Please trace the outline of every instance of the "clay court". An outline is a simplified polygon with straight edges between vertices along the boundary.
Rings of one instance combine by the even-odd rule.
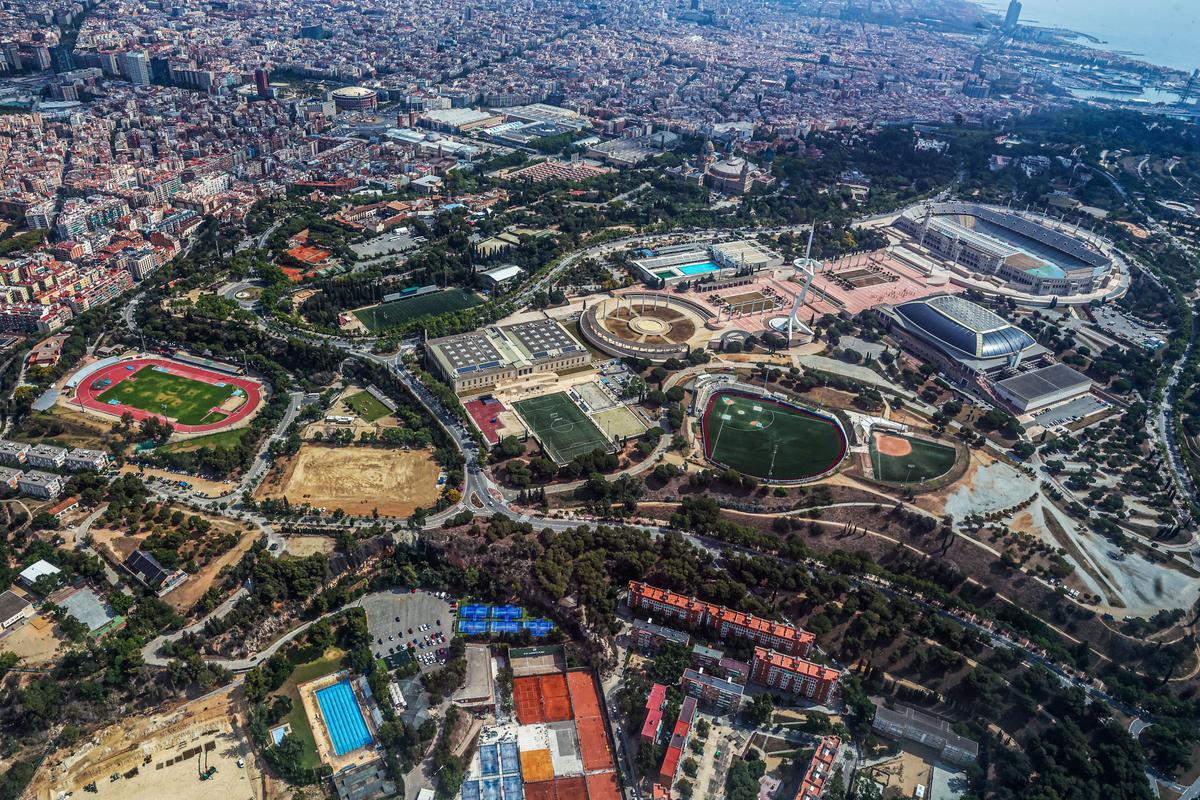
[[[516,678],[513,687],[514,704],[519,723],[526,724],[565,721],[571,719],[571,706],[565,677],[560,673]]]
[[[256,494],[257,499],[286,497],[293,506],[306,503],[314,507],[324,507],[330,512],[339,508],[351,515],[370,515],[376,508],[382,516],[407,517],[418,507],[428,507],[438,499],[440,490],[436,483],[440,470],[430,451],[353,447],[336,448],[319,446],[305,443],[297,454],[273,469]]]
[[[95,370],[77,373],[75,395],[69,404],[109,418],[119,418],[127,412],[137,420],[153,417],[170,419],[180,433],[204,433],[236,427],[246,423],[261,406],[264,395],[263,387],[255,380],[242,376],[233,376],[159,357],[141,357],[118,361]]]
[[[526,800],[588,800],[588,796],[584,777],[569,778],[525,784],[524,788]]]
[[[615,772],[609,771],[586,776],[586,787],[589,800],[618,800],[622,797]]]
[[[603,721],[600,717],[576,718],[576,727],[580,745],[580,753],[585,769],[589,771],[604,769],[613,767],[613,761],[606,734]]]
[[[549,781],[553,779],[554,773],[551,751],[543,749],[539,750],[521,751],[520,756],[521,772],[526,782]]]

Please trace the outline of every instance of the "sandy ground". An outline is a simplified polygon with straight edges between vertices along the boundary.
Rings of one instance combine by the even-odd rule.
[[[36,667],[51,664],[62,641],[55,633],[54,622],[41,615],[36,615],[23,625],[0,639],[0,651],[11,652],[22,659],[23,666]]]
[[[300,558],[320,553],[325,554],[331,554],[336,548],[336,542],[332,537],[318,536],[290,536],[286,541],[284,549],[287,554]]]
[[[960,520],[969,514],[985,514],[1014,506],[1025,500],[1038,491],[1037,483],[1009,465],[986,457],[977,450],[971,452],[971,464],[964,478],[945,491],[929,495],[932,505],[942,505],[934,512],[950,514]]]
[[[50,800],[67,791],[84,798],[83,785],[95,781],[98,792],[93,796],[107,800],[211,800],[263,800],[263,779],[252,750],[237,724],[240,709],[233,703],[229,689],[161,714],[130,718],[99,732],[93,739],[49,755],[38,770],[25,797]],[[217,770],[208,780],[199,781],[199,771],[206,763]],[[125,775],[136,769],[138,774],[110,781],[111,774]],[[239,757],[245,761],[241,768],[237,764]]]
[[[901,457],[909,455],[912,451],[912,446],[910,442],[903,438],[880,433],[874,433],[876,449],[883,455],[895,457]]]
[[[611,438],[616,437],[632,437],[639,436],[648,429],[627,406],[619,406],[593,414],[592,418],[605,434]]]
[[[208,497],[217,497],[227,494],[237,488],[235,483],[223,481],[215,481],[204,478],[167,471],[162,469],[126,464],[121,470],[121,474],[128,474],[132,473],[144,477],[155,477],[173,481],[185,480],[193,487]]]
[[[918,755],[908,752],[902,751],[899,756],[872,767],[870,771],[874,778],[886,786],[884,796],[889,797],[908,798],[915,797],[916,786],[925,786],[928,791],[934,767]]]
[[[352,515],[370,515],[375,508],[384,516],[408,516],[417,507],[431,505],[441,495],[436,483],[440,468],[433,460],[431,451],[412,451],[364,447],[332,448],[305,444],[297,455],[286,460],[281,467],[274,468],[258,489],[257,499],[287,497],[292,504],[307,503],[315,507],[324,507],[330,512],[339,508]]]

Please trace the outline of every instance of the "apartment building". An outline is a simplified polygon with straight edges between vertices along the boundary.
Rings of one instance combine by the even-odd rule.
[[[751,666],[751,680],[758,684],[783,692],[788,692],[827,706],[835,696],[841,675],[838,670],[800,658],[777,652],[757,646]]]
[[[745,640],[780,653],[801,658],[807,655],[815,639],[813,634],[788,624],[765,619],[682,595],[637,581],[631,581],[629,585],[629,604],[632,609],[646,611],[664,619],[677,621],[694,628],[704,630],[715,638],[725,641]]]

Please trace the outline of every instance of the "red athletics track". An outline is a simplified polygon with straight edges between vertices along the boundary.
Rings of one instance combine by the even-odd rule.
[[[225,383],[242,389],[246,394],[246,401],[233,413],[219,421],[200,425],[188,425],[172,422],[176,431],[184,433],[202,433],[225,429],[246,418],[261,405],[263,392],[259,384],[247,378],[223,374],[165,359],[149,357],[122,361],[105,368],[91,375],[77,386],[73,404],[109,415],[120,416],[129,411],[138,421],[155,416],[162,419],[165,415],[136,408],[122,404],[112,405],[99,401],[97,397],[143,369],[157,366],[165,368],[171,373],[209,384]],[[96,390],[92,385],[107,378],[113,382]]]

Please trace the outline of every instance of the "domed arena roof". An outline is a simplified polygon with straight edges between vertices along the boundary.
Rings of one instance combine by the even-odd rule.
[[[899,304],[894,310],[907,322],[922,331],[927,337],[968,357],[984,359],[1008,357],[1019,353],[1036,343],[1029,335],[992,312],[964,298],[952,295],[943,295]]]

